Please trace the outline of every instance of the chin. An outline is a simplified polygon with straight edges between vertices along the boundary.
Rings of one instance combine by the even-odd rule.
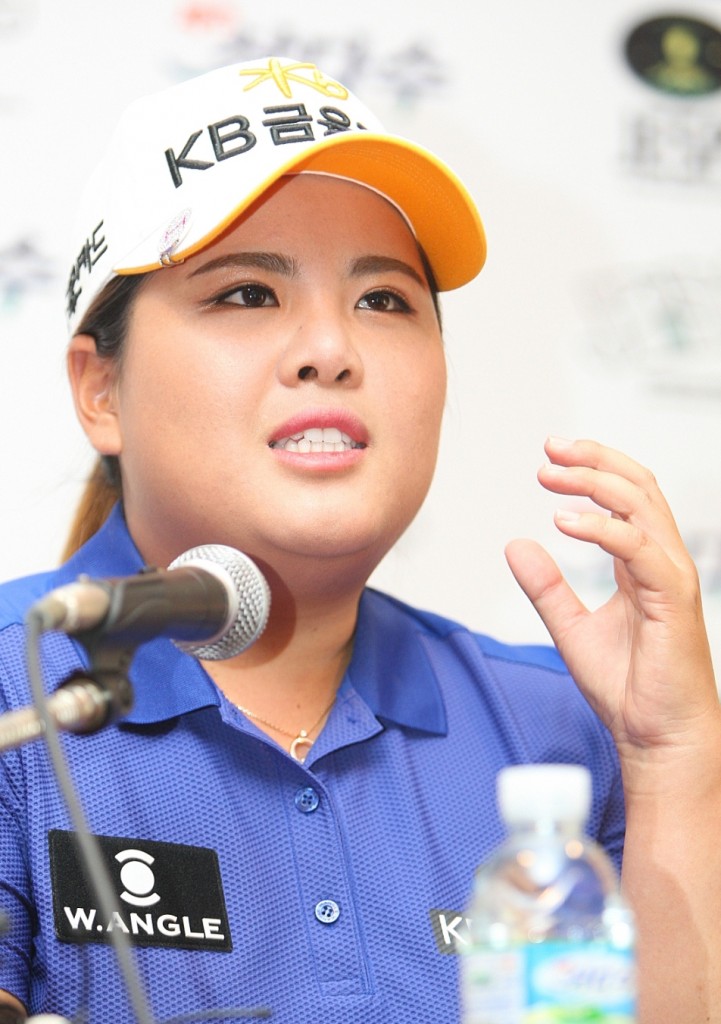
[[[351,524],[344,522],[341,528],[337,520],[331,524],[317,523],[311,533],[306,528],[294,534],[288,532],[283,539],[282,546],[288,554],[297,558],[313,559],[319,567],[324,564],[332,571],[357,573],[369,575],[392,547],[408,524],[385,524],[384,529],[353,529]]]

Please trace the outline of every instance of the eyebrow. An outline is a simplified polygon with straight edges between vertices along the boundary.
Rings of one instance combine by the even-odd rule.
[[[356,258],[350,265],[350,276],[357,277],[380,272],[398,272],[406,275],[424,287],[428,285],[427,280],[414,267],[402,260],[392,257],[372,254]]]
[[[190,277],[225,269],[237,269],[252,268],[270,271],[289,278],[295,276],[299,270],[298,262],[294,258],[278,253],[262,251],[251,251],[223,255],[211,260],[192,271]],[[404,274],[424,287],[429,283],[413,266],[402,260],[385,255],[369,254],[354,259],[349,266],[349,277],[359,277],[374,273],[395,272]]]
[[[191,277],[224,269],[252,268],[271,271],[287,277],[293,277],[298,271],[298,264],[294,259],[278,253],[259,251],[251,251],[224,255],[211,260],[191,272]]]

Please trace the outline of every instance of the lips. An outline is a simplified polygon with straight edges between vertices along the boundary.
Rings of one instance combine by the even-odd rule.
[[[311,427],[271,442],[269,447],[288,451],[304,453],[318,452],[327,453],[342,452],[357,448],[364,448],[365,444],[354,440],[350,435],[336,427]]]
[[[366,429],[355,417],[345,411],[320,410],[315,412],[307,412],[286,422],[275,431],[269,443],[270,448],[293,453],[308,454],[337,454],[366,448],[368,439]]]

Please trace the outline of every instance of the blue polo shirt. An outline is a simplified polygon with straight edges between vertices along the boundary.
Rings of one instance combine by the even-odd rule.
[[[0,905],[8,921],[0,946],[0,987],[17,995],[33,1013],[87,1014],[91,1024],[130,1024],[134,1020],[107,931],[120,928],[134,944],[134,959],[156,1022],[191,1013],[195,1020],[235,1020],[211,1012],[232,1007],[268,1007],[279,1024],[436,1024],[458,1020],[456,944],[464,942],[464,916],[474,871],[505,835],[495,804],[495,777],[508,763],[561,761],[588,764],[594,779],[590,831],[620,863],[624,824],[620,774],[611,738],[577,690],[553,648],[507,646],[369,589],[361,599],[353,655],[328,722],[303,765],[295,762],[226,699],[196,660],[162,638],[139,647],[130,666],[136,705],[124,720],[89,736],[62,735],[63,749],[90,829],[99,839],[115,887],[120,912],[105,922],[84,879],[67,811],[41,740],[0,755]],[[85,573],[101,577],[133,574],[142,564],[118,507],[98,534],[60,570],[0,586],[0,695],[3,711],[31,703],[25,663],[24,610],[44,593]],[[84,663],[85,652],[74,640],[52,632],[41,639],[42,663],[49,691]]]

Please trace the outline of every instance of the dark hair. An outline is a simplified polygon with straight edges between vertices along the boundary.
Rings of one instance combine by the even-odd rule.
[[[147,274],[115,276],[101,291],[89,308],[74,333],[91,335],[95,340],[97,353],[120,364],[133,301]],[[89,476],[74,515],[62,554],[63,560],[67,559],[87,541],[104,523],[113,507],[122,497],[121,477],[118,458],[114,456],[101,456],[97,460]]]
[[[120,367],[133,303],[138,292],[151,272],[143,274],[114,276],[92,303],[75,332],[93,336],[98,354],[114,361]],[[97,460],[89,476],[74,515],[62,554],[63,561],[67,559],[100,529],[115,504],[123,498],[119,459],[115,456],[101,456]],[[429,262],[423,250],[419,247],[420,256],[427,278],[439,324],[442,322],[436,280]]]

